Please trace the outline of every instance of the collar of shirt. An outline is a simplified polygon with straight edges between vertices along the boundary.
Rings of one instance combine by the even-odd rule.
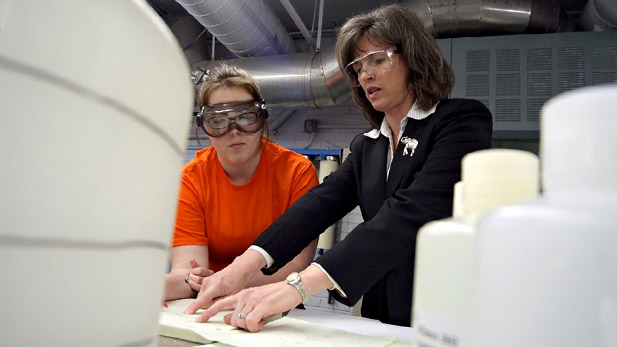
[[[420,120],[425,118],[434,113],[439,102],[436,103],[430,110],[426,111],[419,109],[415,101],[413,105],[406,115],[401,121],[401,129],[405,129],[406,124],[409,118]],[[391,139],[392,135],[391,130],[384,116],[381,124],[380,129],[373,129],[370,131],[362,134],[368,137],[373,139],[377,139],[381,133],[389,139]],[[399,133],[399,139],[402,135],[402,130],[400,135]]]
[[[387,158],[386,173],[388,177],[391,164],[393,157],[393,145],[392,132],[384,116],[381,124],[380,129],[373,129],[370,131],[363,134],[366,136],[373,139],[377,139],[381,135],[385,136],[389,141],[388,155]],[[399,141],[405,128],[409,118],[417,120],[423,119],[434,113],[439,102],[433,105],[433,107],[427,111],[422,110],[417,107],[417,103],[415,101],[413,105],[406,115],[401,121],[401,130],[398,135],[397,142]]]

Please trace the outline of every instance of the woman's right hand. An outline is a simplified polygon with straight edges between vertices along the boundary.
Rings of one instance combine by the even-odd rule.
[[[190,260],[191,271],[187,275],[185,280],[188,285],[195,291],[199,294],[204,279],[214,274],[214,271],[204,267],[201,267],[195,259]]]
[[[194,314],[198,309],[203,308],[207,309],[215,302],[220,299],[234,294],[244,289],[250,280],[265,264],[265,260],[261,254],[253,250],[248,250],[235,259],[230,265],[208,277],[203,278],[200,290],[195,301],[185,310],[185,314]]]

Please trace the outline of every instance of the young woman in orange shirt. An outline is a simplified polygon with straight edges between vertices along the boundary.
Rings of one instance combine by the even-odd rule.
[[[195,297],[200,290],[203,279],[233,262],[235,258],[247,250],[256,237],[263,231],[301,196],[318,183],[316,171],[312,163],[302,155],[282,147],[270,141],[267,122],[268,112],[258,86],[252,77],[244,70],[225,64],[221,64],[210,71],[200,89],[199,101],[202,107],[196,119],[198,127],[204,130],[212,145],[197,152],[194,158],[183,167],[176,222],[171,254],[171,271],[166,276],[165,301],[177,299]],[[247,282],[246,288],[284,280],[289,273],[306,268],[314,258],[317,240],[313,240],[304,250],[272,276],[257,273]]]

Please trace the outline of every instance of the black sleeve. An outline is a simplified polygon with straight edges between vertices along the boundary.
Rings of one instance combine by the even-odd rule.
[[[335,223],[355,208],[358,204],[356,192],[356,178],[354,174],[352,157],[350,154],[337,169],[325,178],[324,182],[314,187],[299,199],[280,217],[255,240],[253,244],[262,248],[273,257],[274,263],[270,268],[262,270],[266,274],[274,273],[301,252],[310,242],[318,237],[326,228]]]
[[[430,135],[426,140],[432,143],[427,153],[425,162],[421,170],[414,174],[412,178],[389,198],[384,203],[373,218],[360,224],[342,241],[337,243],[332,249],[316,260],[332,277],[347,294],[347,298],[342,298],[337,292],[331,291],[336,299],[347,305],[354,305],[366,291],[389,271],[405,260],[415,255],[415,242],[418,229],[427,222],[451,216],[454,183],[460,180],[461,160],[465,154],[478,150],[490,148],[492,132],[492,118],[490,112],[480,102],[468,101],[462,104],[455,102],[445,103],[444,107],[452,109],[443,111],[435,127],[429,131]]]

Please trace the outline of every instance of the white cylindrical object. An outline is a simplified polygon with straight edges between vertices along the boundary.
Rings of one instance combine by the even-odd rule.
[[[190,72],[181,49],[164,23],[146,2],[138,0],[93,2],[76,0],[40,1],[5,0],[2,4],[0,42],[0,158],[3,164],[3,178],[0,182],[0,263],[4,264],[1,271],[0,304],[2,308],[0,345],[109,345],[155,345],[158,315],[160,309],[169,245],[173,231],[181,166],[193,108],[193,88],[189,80]]]
[[[501,346],[583,346],[612,347],[617,345],[617,222],[617,126],[614,121],[617,116],[617,84],[588,87],[562,94],[548,101],[542,111],[541,145],[542,173],[545,188],[543,197],[523,204],[499,208],[482,218],[478,227],[475,260],[473,345],[478,347]]]
[[[507,149],[489,149],[474,152],[466,155],[463,159],[461,176],[464,183],[463,190],[463,209],[466,215],[480,215],[495,207],[536,197],[539,191],[539,158],[534,154],[526,151]]]
[[[548,101],[544,106],[542,110],[541,124],[542,134],[540,145],[540,155],[542,159],[542,173],[543,187],[546,192],[579,189],[600,189],[617,186],[617,122],[615,121],[617,104],[617,83],[600,86],[588,87],[561,94]]]
[[[534,154],[520,150],[502,149],[490,149],[470,153],[462,159],[462,181],[455,185],[454,205],[456,210],[464,210],[453,217],[427,223],[419,230],[416,245],[416,255],[412,312],[412,324],[415,330],[413,342],[415,346],[425,346],[446,347],[454,345],[463,347],[471,346],[473,307],[473,250],[477,217],[482,213],[499,206],[537,197],[539,184],[539,158]],[[463,194],[463,203],[456,201]]]
[[[617,347],[617,247],[617,236],[615,232],[617,209],[617,189],[612,191],[558,196],[548,196],[526,204],[496,209],[480,221],[476,238],[476,262],[474,284],[474,307],[473,346],[486,347],[544,346],[549,347],[578,346]]]
[[[326,156],[325,160],[320,160],[319,172],[318,176],[319,178],[319,182],[322,183],[325,177],[336,170],[338,167],[338,162],[335,156]],[[319,249],[330,249],[334,243],[335,231],[335,225],[331,225],[333,226],[328,227],[324,232],[320,234],[317,247]]]
[[[473,256],[473,245],[475,230],[475,217],[459,218],[455,217],[427,223],[419,231],[416,243],[416,257],[414,275],[413,302],[412,307],[413,346],[432,346],[439,347],[451,345],[464,347],[470,345],[471,333],[472,289],[471,276]]]

